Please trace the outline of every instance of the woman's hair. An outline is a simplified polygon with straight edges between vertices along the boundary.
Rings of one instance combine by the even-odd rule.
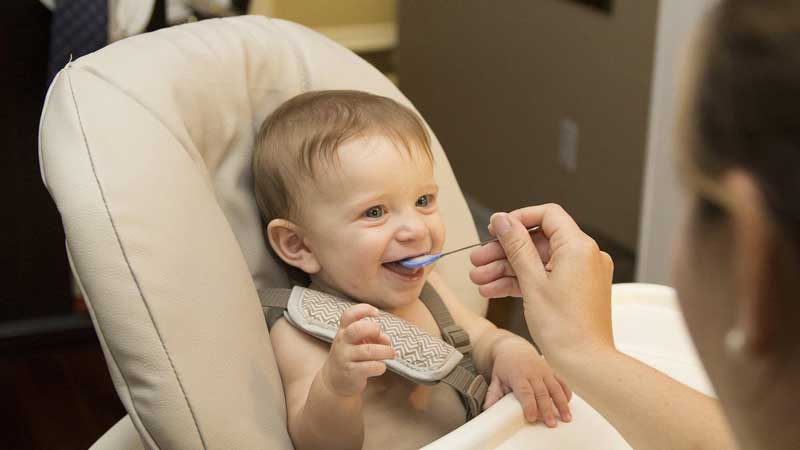
[[[727,170],[736,168],[746,171],[756,179],[773,219],[789,237],[800,242],[800,0],[727,0],[719,4],[711,19],[698,80],[696,96],[692,106],[690,129],[692,140],[689,150],[690,163],[706,178],[716,178]],[[702,216],[707,218],[724,215],[722,208],[715,206],[713,200],[705,199],[700,192]]]

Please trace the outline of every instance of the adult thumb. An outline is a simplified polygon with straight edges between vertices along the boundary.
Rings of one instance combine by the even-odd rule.
[[[518,219],[506,213],[496,213],[491,218],[492,228],[505,252],[506,257],[514,271],[521,285],[531,281],[540,276],[544,273],[544,266],[528,230]]]

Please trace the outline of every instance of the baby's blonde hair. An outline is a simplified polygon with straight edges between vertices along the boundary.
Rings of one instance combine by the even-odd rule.
[[[413,155],[420,153],[432,162],[430,138],[424,124],[415,112],[391,99],[359,91],[340,90],[306,92],[297,96],[284,103],[265,120],[256,138],[253,162],[256,201],[266,221],[278,218],[291,218],[295,213],[301,195],[300,182],[303,178],[314,179],[321,167],[327,166],[334,167],[338,161],[337,150],[341,145],[352,139],[373,135],[379,135],[388,138]]]

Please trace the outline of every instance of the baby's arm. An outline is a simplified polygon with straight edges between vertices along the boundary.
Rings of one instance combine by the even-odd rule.
[[[382,374],[386,368],[382,360],[395,358],[393,350],[387,346],[388,340],[375,323],[359,320],[373,314],[374,308],[368,305],[358,305],[345,312],[341,320],[342,325],[329,351],[326,344],[296,329],[285,320],[277,321],[271,332],[272,343],[282,379],[286,401],[289,433],[296,449],[361,449],[363,442],[362,393],[368,378]]]
[[[478,369],[487,380],[491,380],[484,405],[486,409],[512,390],[523,408],[526,418],[532,422],[541,419],[549,426],[556,426],[555,416],[565,421],[571,420],[568,404],[572,394],[566,385],[555,373],[529,342],[510,332],[498,328],[486,319],[474,313],[464,306],[444,282],[435,272],[431,272],[427,279],[440,295],[454,319],[469,334],[473,350],[473,358]]]

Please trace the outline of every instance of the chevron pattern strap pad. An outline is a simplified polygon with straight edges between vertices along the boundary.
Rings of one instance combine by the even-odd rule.
[[[396,360],[386,361],[387,367],[394,372],[415,382],[426,384],[435,384],[451,372],[463,357],[461,353],[438,337],[432,336],[415,325],[382,310],[377,317],[366,319],[376,321],[390,340],[396,352]],[[289,300],[286,315],[290,323],[304,331],[328,342],[332,341],[338,331],[340,318],[344,311],[357,303],[332,295],[303,287],[294,287]]]

